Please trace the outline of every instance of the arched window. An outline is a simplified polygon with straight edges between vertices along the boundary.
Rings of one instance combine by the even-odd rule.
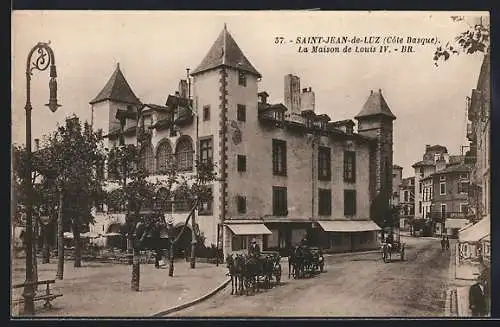
[[[169,140],[164,140],[162,141],[161,141],[157,148],[156,155],[156,168],[158,172],[165,172],[167,169],[168,165],[172,158],[172,149],[168,141]]]
[[[176,148],[176,153],[177,167],[179,171],[191,171],[193,168],[193,146],[191,140],[188,138],[184,138],[178,141]]]
[[[140,161],[141,165],[149,174],[154,173],[154,171],[155,163],[153,150],[151,146],[146,146],[141,149],[140,156]]]

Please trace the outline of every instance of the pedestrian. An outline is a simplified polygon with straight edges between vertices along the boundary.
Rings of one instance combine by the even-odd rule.
[[[441,240],[441,244],[442,250],[443,251],[445,250],[446,244],[445,236],[443,236]]]
[[[445,242],[445,246],[446,250],[449,250],[450,246],[450,242],[448,236],[446,236]]]
[[[480,274],[476,273],[476,282],[470,286],[469,293],[469,307],[471,311],[473,317],[481,317],[485,316],[486,312],[486,302],[484,290],[484,285],[482,279],[480,278]]]

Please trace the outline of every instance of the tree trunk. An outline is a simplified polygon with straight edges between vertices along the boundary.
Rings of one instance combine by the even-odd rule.
[[[196,213],[197,212],[193,211],[191,219],[192,227],[191,231],[192,231],[191,247],[190,260],[190,268],[194,270],[196,263],[196,246],[197,242],[196,227]],[[197,206],[197,201],[196,204]]]
[[[174,271],[174,251],[175,243],[173,242],[170,243],[169,256],[169,271],[168,275],[171,277],[173,277]]]
[[[49,244],[48,233],[49,225],[45,225],[47,226],[42,226],[43,247],[43,251],[42,262],[43,264],[50,263],[50,253]]]
[[[73,226],[73,233],[75,250],[74,257],[74,267],[78,268],[81,267],[82,256],[81,245],[80,232],[80,228],[78,225],[78,223],[74,223]]]
[[[64,271],[64,241],[63,218],[63,194],[61,189],[59,195],[59,202],[57,224],[57,230],[58,238],[57,243],[58,249],[57,254],[58,252],[58,264],[57,269],[56,278],[63,281]]]
[[[139,291],[140,277],[140,264],[138,252],[137,250],[133,249],[133,258],[132,271],[131,290],[136,292]]]

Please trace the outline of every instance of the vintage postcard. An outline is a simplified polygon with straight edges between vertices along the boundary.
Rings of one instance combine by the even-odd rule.
[[[12,122],[11,317],[336,317],[491,317],[490,266],[490,18],[488,12],[308,11],[128,11],[14,11],[12,15]]]

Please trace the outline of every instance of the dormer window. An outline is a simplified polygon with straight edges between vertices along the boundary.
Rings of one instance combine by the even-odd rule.
[[[244,71],[239,70],[238,73],[238,84],[242,86],[246,87],[246,75]]]

